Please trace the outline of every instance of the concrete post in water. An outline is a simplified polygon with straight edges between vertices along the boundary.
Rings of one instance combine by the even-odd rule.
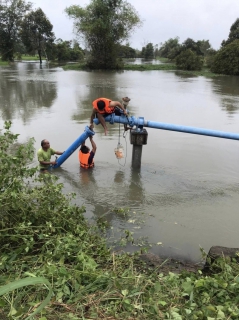
[[[142,125],[138,125],[136,129],[132,129],[130,133],[130,142],[133,146],[132,153],[132,167],[135,168],[140,168],[141,166],[142,151],[143,145],[145,145],[147,144],[147,140],[148,134],[146,130],[147,129],[144,129]],[[142,120],[142,124],[144,122],[144,118],[139,118]]]
[[[132,129],[130,133],[130,143],[133,144],[132,155],[132,167],[135,168],[140,168],[141,166],[142,151],[143,145],[145,145],[147,144],[147,140],[148,134],[146,130],[147,129]]]

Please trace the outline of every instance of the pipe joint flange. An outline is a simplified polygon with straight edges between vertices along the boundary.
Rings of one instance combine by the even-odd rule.
[[[88,126],[85,127],[85,132],[90,136],[92,136],[96,133],[92,130],[90,130],[92,129]]]
[[[135,124],[135,120],[133,116],[132,116],[128,118],[128,123],[130,127],[133,127]]]

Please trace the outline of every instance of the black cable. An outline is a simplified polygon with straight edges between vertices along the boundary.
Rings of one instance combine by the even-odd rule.
[[[118,160],[118,164],[123,167],[125,167],[127,158],[127,144],[126,137],[128,132],[126,130],[125,132],[124,130],[123,137],[125,139],[126,149],[125,161],[123,165],[119,162],[119,158]],[[126,132],[125,136],[124,134]]]

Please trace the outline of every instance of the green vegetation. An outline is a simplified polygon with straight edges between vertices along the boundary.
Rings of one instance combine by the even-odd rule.
[[[55,44],[52,47],[51,53],[50,55],[50,59],[57,60],[58,62],[69,61],[77,61],[84,60],[84,54],[83,50],[80,47],[77,41],[71,42],[73,41],[64,41],[61,39],[57,39]]]
[[[199,76],[212,77],[218,76],[218,74],[214,73],[208,68],[205,65],[200,71],[194,70],[180,70],[175,64],[171,62],[166,58],[157,58],[161,61],[165,63],[159,64],[128,64],[124,65],[123,70],[140,71],[149,71],[156,70],[161,71],[159,70],[172,71],[177,71],[178,73],[191,75],[195,76]],[[87,64],[83,63],[73,63],[71,64],[67,64],[62,67],[65,70],[88,70]]]
[[[157,56],[156,60],[158,60],[162,62],[166,62],[165,63],[169,62],[169,59],[165,57],[160,57],[162,56],[159,57]]]
[[[158,56],[169,59],[175,59],[178,54],[179,54],[181,50],[181,46],[179,42],[179,38],[177,37],[175,38],[171,38],[163,43],[160,48],[156,50],[155,55]]]
[[[5,66],[9,64],[7,61],[4,61],[0,60],[0,66]]]
[[[142,48],[141,57],[145,59],[153,59],[154,57],[154,48],[152,43],[148,43],[145,47]]]
[[[132,57],[132,59],[136,58],[137,54],[135,49],[131,48],[128,43],[125,45],[118,45],[117,49],[118,57],[123,58],[131,59]]]
[[[214,57],[214,59],[211,66],[211,70],[216,73],[218,73],[230,75],[239,75],[239,39],[235,40],[224,46],[218,51]]]
[[[62,186],[53,175],[36,175],[37,169],[27,165],[34,155],[33,140],[23,145],[17,143],[17,135],[10,131],[11,122],[6,122],[0,136],[0,189],[0,222],[1,226],[0,241],[1,250],[0,263],[0,319],[25,319],[34,312],[40,312],[33,318],[38,320],[117,319],[173,319],[178,320],[189,319],[238,319],[239,315],[238,301],[239,289],[239,264],[235,261],[219,260],[215,264],[217,274],[205,274],[200,271],[193,273],[185,272],[178,274],[166,271],[163,264],[154,269],[145,266],[139,259],[139,253],[132,255],[123,252],[119,253],[114,252],[114,248],[107,248],[106,225],[100,218],[94,226],[88,224],[84,217],[84,209],[72,204],[72,195],[63,195]],[[126,229],[122,236],[121,243],[133,242],[132,234]],[[117,209],[115,213],[124,214],[124,209]],[[43,311],[38,309],[48,302]]]
[[[62,67],[65,70],[86,70],[87,68],[86,64],[84,63],[70,63],[72,64],[67,64]]]
[[[141,65],[134,64],[130,64],[124,65],[124,70],[136,70],[140,71],[159,70],[176,70],[177,68],[175,64],[171,63],[167,63],[163,64],[139,64]]]
[[[179,37],[169,39],[162,44],[160,48],[156,48],[154,52],[154,56],[161,56],[176,62],[178,69],[187,70],[198,70],[200,71],[203,65],[210,69],[212,73],[228,75],[239,75],[239,62],[238,58],[239,46],[239,17],[232,25],[230,29],[229,35],[227,40],[223,40],[221,46],[220,50],[217,51],[212,48],[208,40],[203,40],[195,41],[190,38],[186,39],[181,45],[179,42]]]
[[[53,44],[55,37],[53,31],[52,33],[53,26],[47,18],[45,14],[40,7],[36,10],[33,10],[29,13],[25,15],[21,22],[20,36],[27,53],[31,53],[38,52],[40,63],[42,63],[42,56],[43,52],[46,56],[46,50]]]
[[[124,65],[123,69],[125,70],[140,71],[161,70],[177,70],[177,68],[175,64],[171,63],[167,63],[163,64],[139,64],[141,65],[135,64],[128,64]],[[63,66],[63,69],[66,70],[85,70],[89,69],[85,63],[74,63],[70,64],[67,64]]]
[[[239,18],[237,18],[235,22],[234,22],[230,28],[230,30],[228,38],[225,42],[225,40],[223,40],[221,46],[222,44],[222,48],[223,47],[231,43],[236,40],[239,40]]]
[[[187,70],[201,70],[204,63],[209,62],[208,56],[212,57],[212,49],[210,44],[208,40],[201,40],[196,42],[190,38],[186,39],[182,44],[179,43],[179,39],[178,37],[171,39],[162,44],[162,46],[157,50],[157,54],[165,58],[167,58],[175,62],[178,69]]]
[[[129,64],[124,66],[124,70],[141,71],[159,70],[176,71],[181,74],[186,74],[190,75],[197,76],[214,77],[219,75],[215,73],[214,73],[209,69],[205,66],[200,70],[199,71],[195,70],[180,70],[176,65],[171,62],[166,58],[160,58],[158,59],[166,63],[158,64],[141,64],[143,65]]]
[[[65,10],[69,17],[74,18],[74,28],[78,34],[83,35],[87,43],[89,54],[87,61],[87,65],[92,69],[116,69],[121,68],[118,59],[118,54],[117,49],[123,40],[127,40],[130,34],[136,26],[140,25],[140,18],[132,5],[124,0],[91,0],[89,5],[84,8],[76,5],[72,5]]]
[[[0,2],[0,13],[1,11],[0,18],[0,53],[2,57],[2,60],[7,61],[13,61],[14,54],[19,51],[19,49],[22,45],[20,39],[20,28],[22,20],[26,13],[30,10],[32,6],[30,2],[26,2],[23,0],[4,0]]]
[[[194,70],[189,71],[185,70],[178,70],[177,73],[180,74],[195,76],[202,76],[210,78],[219,76],[219,74],[214,73],[209,69],[205,67],[203,67],[200,71]],[[222,76],[221,73],[220,76]]]
[[[56,40],[53,31],[53,26],[40,7],[33,11],[32,3],[25,0],[1,0],[0,5],[0,54],[3,61],[11,61],[24,59],[26,53],[34,56],[37,52],[41,64],[43,55],[48,61],[57,62],[81,62],[76,66],[66,66],[65,69],[108,69],[116,70],[120,69],[133,70],[172,70],[179,69],[196,73],[209,74],[203,67],[209,69],[214,73],[232,75],[238,75],[238,60],[239,18],[232,24],[227,40],[222,41],[221,48],[217,51],[212,48],[209,40],[194,40],[188,37],[183,43],[179,43],[179,37],[171,38],[159,45],[149,42],[139,50],[130,47],[128,40],[130,35],[142,22],[135,8],[125,0],[92,0],[84,7],[73,5],[65,9],[66,14],[74,20],[74,29],[77,36],[84,37],[86,46],[84,51],[76,40],[70,41]],[[137,57],[147,59],[157,58],[170,60],[171,63],[166,66],[124,66],[122,58],[136,58]],[[30,60],[38,60],[36,57]]]
[[[20,60],[27,61],[35,61],[39,60],[39,57],[36,55],[33,56],[29,55],[21,55]],[[42,60],[45,60],[45,58],[42,58]]]
[[[199,70],[199,72],[202,68],[203,62],[202,60],[196,53],[189,49],[186,50],[181,52],[176,58],[176,66],[180,69],[189,71],[194,70]]]
[[[79,61],[84,59],[84,53],[77,42],[78,41],[63,41],[60,39],[55,40],[55,36],[52,31],[53,27],[52,25],[41,8],[32,11],[32,4],[24,1],[25,0],[3,0],[0,4],[0,53],[3,60],[7,61],[22,60],[37,60],[41,63],[43,59],[62,61]],[[38,57],[35,56],[37,52]]]

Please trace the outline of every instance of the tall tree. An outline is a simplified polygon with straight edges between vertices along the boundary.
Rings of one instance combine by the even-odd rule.
[[[237,39],[232,42],[226,45],[219,50],[214,57],[213,62],[211,66],[211,70],[215,73],[231,75],[239,75],[239,39]]]
[[[237,18],[235,22],[232,25],[230,29],[229,35],[227,40],[223,40],[221,46],[224,47],[224,46],[229,44],[235,40],[239,39],[239,18]]]
[[[145,47],[142,48],[142,57],[145,59],[153,59],[154,57],[154,48],[152,43],[148,43]]]
[[[187,38],[182,44],[183,51],[184,50],[190,50],[196,53],[198,53],[198,48],[197,44],[193,39],[189,38]]]
[[[91,0],[90,4],[84,8],[79,6],[74,5],[69,7],[65,10],[69,17],[74,19],[74,26],[77,34],[83,36],[86,42],[87,46],[91,53],[88,64],[91,68],[95,68],[112,69],[117,67],[117,46],[127,39],[136,26],[140,26],[141,22],[139,16],[132,5],[124,0]]]
[[[56,57],[58,61],[75,61],[82,60],[84,57],[84,53],[82,49],[80,47],[78,43],[79,42],[74,41],[72,44],[72,41],[63,41],[62,39],[58,39],[56,40],[55,49],[56,50],[55,57]]]
[[[200,55],[204,56],[205,58],[208,55],[209,49],[213,49],[211,47],[211,43],[210,45],[209,40],[200,40],[196,42],[197,46],[197,54]]]
[[[2,60],[6,60],[13,61],[14,55],[16,51],[16,47],[20,41],[19,33],[20,27],[21,22],[24,16],[31,8],[31,3],[27,2],[23,0],[2,0],[0,3],[0,52]]]
[[[163,43],[160,44],[160,47],[158,51],[159,56],[171,59],[173,59],[179,54],[181,49],[181,45],[179,43],[179,37],[175,37],[177,38],[171,38]]]
[[[118,54],[119,57],[122,58],[136,58],[136,50],[129,46],[129,43],[125,44],[127,45],[119,45],[117,50]]]
[[[38,52],[40,63],[42,63],[42,51],[46,52],[46,48],[50,46],[48,45],[53,43],[55,38],[54,34],[52,31],[53,27],[40,7],[36,10],[31,12],[25,16],[21,25],[21,37],[24,44],[26,48],[28,53],[33,53]]]

